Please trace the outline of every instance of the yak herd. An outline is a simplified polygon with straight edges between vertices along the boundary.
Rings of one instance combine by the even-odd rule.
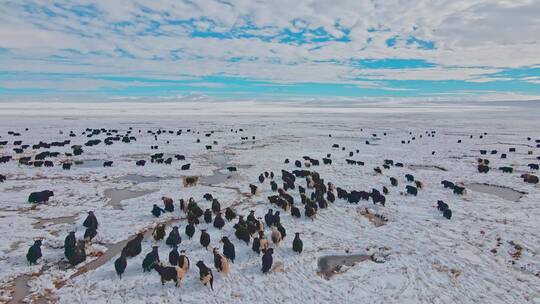
[[[290,213],[292,220],[307,219],[311,221],[317,220],[317,215],[339,201],[357,205],[360,201],[370,201],[383,207],[387,204],[388,189],[399,187],[398,177],[388,176],[388,184],[378,189],[346,189],[324,179],[313,167],[330,166],[340,161],[329,153],[320,160],[306,155],[300,160],[285,159],[284,164],[289,167],[293,165],[295,169],[281,170],[281,174],[268,171],[258,174],[257,181],[248,185],[250,196],[259,196],[262,189],[268,189],[274,193],[266,198],[269,205],[267,213],[257,216],[253,210],[242,216],[230,206],[223,210],[220,201],[210,193],[203,194],[202,199],[211,203],[211,207],[203,210],[195,198],[179,199],[177,203],[170,197],[161,197],[161,204],[154,203],[148,215],[158,218],[165,213],[182,213],[187,219],[183,234],[177,225],[172,226],[168,234],[166,224],[157,223],[151,235],[155,242],[163,241],[171,248],[167,259],[161,259],[156,245],[145,256],[142,263],[142,271],[158,273],[163,285],[169,280],[179,287],[189,272],[191,263],[187,251],[179,250],[183,235],[191,240],[199,230],[199,243],[213,258],[215,270],[226,277],[236,258],[236,250],[251,250],[261,256],[261,272],[266,273],[272,270],[274,252],[287,235],[286,224],[280,217],[281,212]],[[54,160],[62,156],[64,160],[57,162],[65,170],[71,170],[73,162],[69,160],[85,152],[84,150],[101,144],[110,145],[117,143],[128,144],[137,141],[133,128],[123,132],[118,130],[101,128],[95,129],[87,128],[81,135],[90,138],[82,145],[71,145],[72,139],[78,136],[72,131],[68,132],[69,139],[47,143],[40,141],[35,144],[23,144],[22,140],[12,141],[14,155],[4,155],[8,141],[0,141],[1,153],[0,164],[17,160],[20,166],[55,167]],[[83,224],[86,229],[83,239],[77,240],[74,232],[69,232],[64,241],[64,256],[71,265],[77,265],[87,260],[86,247],[98,233],[98,221],[94,212],[90,211]],[[144,237],[142,231],[127,242],[114,264],[115,271],[121,278],[128,266],[128,260],[141,254]],[[218,230],[231,223],[239,249],[228,236],[221,237],[222,250],[211,246],[212,241],[207,229],[197,228],[201,221]],[[154,153],[147,159],[134,160],[135,166],[144,166],[149,162],[157,164],[171,165],[173,161],[186,161],[186,156],[179,154],[169,157],[162,153]],[[404,174],[405,185],[401,194],[417,196],[425,186],[411,174]],[[199,278],[202,284],[213,289],[214,273],[201,259],[194,264],[199,270]],[[46,203],[55,195],[52,190],[29,193],[28,202],[33,204]],[[35,264],[42,256],[41,250],[42,240],[36,240],[29,249],[26,258],[30,264]],[[384,158],[379,166],[372,168],[375,174],[384,175],[384,170],[394,167],[404,167],[403,163]],[[442,180],[441,185],[457,195],[466,195],[466,188],[457,182]],[[187,133],[200,134],[193,130],[160,130],[146,132],[156,140],[161,134],[180,135]],[[452,212],[448,204],[438,199],[437,208],[445,219],[451,220]],[[486,174],[490,172],[490,161],[486,158],[477,158],[477,172]],[[303,250],[303,243],[299,232],[295,232],[291,250],[300,254]],[[349,151],[345,164],[353,166],[366,166],[364,161],[351,159],[361,151]],[[401,141],[403,145],[423,136],[435,137],[436,131],[426,131]],[[524,173],[519,176],[527,183],[538,184],[538,177],[530,173]],[[70,146],[70,152],[63,153],[37,150]],[[481,156],[498,154],[497,150],[479,150]],[[504,173],[514,173],[514,167],[503,166],[498,169]],[[347,149],[334,142],[330,148],[344,151]],[[190,170],[191,163],[182,163],[180,170]],[[538,163],[528,163],[529,170],[538,170]],[[103,161],[103,167],[113,167],[114,161]],[[33,156],[21,156],[28,150],[34,151]],[[0,175],[0,182],[5,182],[10,176]],[[234,173],[238,168],[229,166],[227,170]],[[204,137],[210,137],[215,131],[205,132]],[[12,136],[20,136],[20,132],[8,132]],[[516,148],[510,147],[508,153],[516,153]],[[504,152],[499,158],[507,159],[508,155]],[[212,145],[205,145],[205,150],[212,150]],[[152,145],[151,150],[159,149],[159,145]],[[230,130],[236,134],[245,130]],[[249,136],[242,136],[241,140],[249,140]],[[106,137],[102,139],[92,138],[98,136]],[[540,146],[540,140],[536,140],[537,146]],[[483,138],[487,132],[478,137]]]

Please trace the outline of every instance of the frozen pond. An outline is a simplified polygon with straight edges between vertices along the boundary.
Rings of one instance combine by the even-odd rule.
[[[248,164],[231,164],[229,155],[224,153],[214,153],[206,157],[208,163],[218,167],[212,171],[212,175],[206,176],[201,176],[199,180],[200,183],[206,185],[215,185],[223,183],[228,180],[232,179],[239,174],[238,171],[244,169],[252,167],[252,165]],[[228,171],[227,167],[234,167],[238,170],[232,172]]]
[[[324,277],[324,278],[329,279],[334,275],[338,273],[343,266],[351,267],[360,262],[368,261],[372,259],[370,255],[362,254],[352,254],[350,255],[331,255],[323,256],[318,258],[318,273]]]
[[[105,197],[109,199],[108,204],[118,211],[123,209],[121,202],[124,200],[126,200],[144,196],[155,192],[159,190],[141,190],[119,189],[114,189],[106,189],[104,192]]]
[[[467,184],[466,187],[467,188],[474,191],[494,195],[506,200],[511,201],[518,202],[523,196],[528,193],[519,191],[518,191],[508,187],[503,186],[493,185],[482,183],[473,183],[471,184]]]
[[[12,288],[13,288],[13,292],[11,300],[6,303],[11,304],[15,304],[22,303],[22,300],[29,294],[30,288],[28,284],[28,281],[32,279],[32,276],[28,275],[21,275],[15,279]]]
[[[200,180],[201,184],[213,185],[220,184],[232,178],[232,175],[229,173],[225,173],[218,171],[211,175],[209,176],[201,176]]]
[[[121,180],[130,181],[130,182],[139,183],[158,182],[162,180],[168,178],[156,176],[145,176],[137,174],[128,174],[117,179]]]
[[[421,170],[438,171],[446,171],[448,170],[440,166],[434,165],[409,165],[409,169],[410,168],[413,170]]]
[[[42,229],[46,227],[51,225],[66,224],[72,224],[76,221],[77,215],[72,215],[74,216],[69,216],[61,217],[46,219],[39,219],[39,221],[33,225],[35,229]]]
[[[107,160],[97,159],[92,159],[90,160],[79,160],[74,162],[74,164],[76,167],[83,168],[98,168],[103,167],[103,163]]]

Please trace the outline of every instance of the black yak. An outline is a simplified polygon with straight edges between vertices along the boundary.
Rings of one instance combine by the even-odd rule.
[[[417,188],[413,186],[408,185],[407,184],[406,189],[407,194],[410,194],[416,196],[418,192],[418,189]]]
[[[152,268],[153,270],[154,264],[161,262],[160,261],[159,254],[157,246],[153,246],[152,251],[147,254],[143,260],[142,264],[143,272],[150,272]]]
[[[114,264],[115,270],[118,276],[121,278],[127,266],[127,262],[126,258],[125,253],[126,252],[122,251],[120,257],[115,260]]]
[[[295,237],[293,241],[293,247],[292,247],[294,252],[301,253],[303,249],[303,243],[299,236],[300,233],[296,232],[295,235]]]
[[[180,234],[178,230],[179,228],[178,226],[174,226],[168,236],[166,240],[166,244],[172,247],[179,245],[181,242],[181,238]]]
[[[235,249],[234,244],[227,238],[229,237],[223,237],[220,241],[224,244],[223,249],[223,255],[233,263],[234,263],[235,257]]]
[[[205,265],[203,261],[198,261],[195,265],[199,268],[200,280],[206,287],[209,283],[211,288],[213,291],[213,275],[211,269],[210,269]]]
[[[267,273],[271,269],[273,262],[272,253],[273,255],[273,250],[274,249],[270,248],[266,250],[265,249],[262,259],[262,269],[261,269],[263,273]]]
[[[206,231],[205,229],[201,229],[200,242],[200,243],[206,250],[209,245],[210,243],[210,236]]]
[[[38,259],[42,257],[41,247],[42,243],[42,241],[40,240],[36,240],[32,246],[29,249],[26,255],[27,260],[30,264],[31,265],[36,264]]]
[[[144,237],[142,233],[138,233],[136,237],[128,242],[124,248],[122,250],[123,253],[125,253],[126,257],[134,257],[138,255],[142,251],[141,244],[142,241]]]

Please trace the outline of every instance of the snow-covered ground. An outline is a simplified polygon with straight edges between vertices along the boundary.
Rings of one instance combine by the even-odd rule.
[[[508,106],[400,107],[334,109],[320,106],[315,109],[306,107],[239,105],[217,109],[212,105],[201,110],[197,104],[177,107],[169,105],[55,105],[46,109],[34,104],[0,105],[0,140],[9,142],[0,148],[0,156],[12,155],[16,159],[46,150],[62,152],[51,168],[33,168],[12,161],[0,165],[0,174],[7,177],[0,189],[0,302],[28,301],[62,303],[276,303],[540,303],[540,186],[525,183],[519,176],[523,173],[539,174],[526,166],[530,163],[540,163],[536,139],[540,140],[538,110]],[[261,274],[261,257],[234,236],[233,219],[221,231],[202,223],[191,241],[183,232],[186,225],[185,214],[179,210],[179,199],[192,197],[205,209],[211,205],[201,197],[208,192],[219,200],[223,209],[231,205],[240,215],[255,209],[256,216],[263,216],[269,208],[278,209],[266,199],[272,194],[268,181],[261,185],[257,178],[263,171],[273,171],[280,186],[282,169],[295,170],[294,162],[306,155],[321,160],[321,165],[309,168],[318,172],[326,181],[348,190],[390,189],[384,208],[366,200],[354,205],[340,199],[319,213],[314,221],[305,218],[297,189],[289,191],[302,211],[300,220],[283,211],[281,218],[288,235],[275,250],[273,272]],[[89,257],[85,263],[72,267],[65,266],[62,247],[65,236],[74,229],[80,239],[85,231],[82,225],[88,210],[94,210],[100,224],[93,246],[96,251],[117,250],[122,242],[162,221],[181,228],[182,242],[179,249],[186,250],[192,266],[183,285],[177,288],[170,282],[162,286],[157,272],[142,273],[141,262],[154,243],[153,238],[145,237],[142,254],[129,260],[126,272],[120,280],[114,270],[115,254],[83,272],[84,266],[97,258]],[[13,153],[13,140],[22,140],[24,145],[71,139],[71,144],[84,144],[89,138],[81,134],[87,128],[118,129],[122,134],[131,128],[136,142],[85,147],[81,156],[67,157],[62,154],[71,151],[70,146],[36,150],[28,149],[22,154]],[[235,245],[237,258],[225,278],[214,269],[214,292],[201,284],[195,261],[202,260],[213,269],[213,255],[199,244],[199,228],[207,228],[211,236],[211,247],[221,247],[220,238],[227,235]],[[482,183],[507,187],[527,193],[517,201],[469,189],[465,196],[455,195],[439,183],[444,179],[463,184]],[[375,254],[380,264],[369,260],[345,267],[328,279],[318,274],[318,258],[335,254]],[[43,257],[36,266],[29,266],[24,256],[35,238],[43,239]],[[162,205],[161,196],[173,197],[176,211],[156,218],[149,213],[153,204]],[[53,189],[54,195],[48,203],[33,206],[26,201],[30,192]],[[171,165],[149,163],[150,154],[158,152],[171,156],[183,153],[187,160],[174,160]],[[404,195],[408,172],[425,184],[416,196]],[[115,189],[130,190],[131,198],[112,204],[108,195]],[[300,255],[291,251],[294,232],[300,232],[305,251]],[[372,168],[381,167],[385,158],[404,163],[404,167],[393,166],[377,175]],[[436,208],[437,199],[445,201],[454,213],[448,221]],[[489,158],[491,170],[488,174],[477,173],[477,157]],[[91,161],[66,171],[58,164],[68,159]],[[196,187],[183,187],[183,176],[205,176]],[[388,222],[378,226],[365,211],[366,207],[370,213],[384,216]],[[158,242],[161,259],[167,262],[170,249],[163,242]],[[183,130],[182,135],[163,133],[156,139],[146,131]],[[259,185],[260,193],[249,196],[249,183]],[[514,174],[503,173],[497,169],[502,166],[513,166]],[[345,158],[366,162],[364,166],[346,164]],[[114,160],[112,169],[99,166],[103,160]],[[399,179],[399,187],[390,187],[389,176]],[[323,165],[322,160],[330,152],[333,165]],[[146,158],[147,165],[139,168],[134,162]],[[227,173],[227,166],[238,166],[237,173]],[[191,163],[190,171],[181,171],[180,166]],[[20,138],[9,135],[8,131],[21,132]],[[297,184],[305,185],[305,180],[297,178]],[[488,150],[488,155],[479,155],[482,149]],[[501,159],[500,153],[507,153],[508,159]],[[435,137],[427,136],[430,131],[436,131]],[[78,136],[69,138],[71,129]],[[107,137],[101,134],[90,139]]]

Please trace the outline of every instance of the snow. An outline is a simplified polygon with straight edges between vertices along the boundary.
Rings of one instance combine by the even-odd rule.
[[[41,273],[28,280],[30,290],[27,299],[46,299],[61,303],[169,303],[182,301],[193,303],[274,303],[278,302],[319,303],[538,303],[540,296],[540,235],[539,186],[524,183],[518,175],[530,171],[525,165],[539,162],[540,149],[536,148],[540,121],[527,119],[537,114],[517,108],[487,110],[477,106],[446,111],[439,108],[401,111],[389,109],[347,112],[321,108],[309,111],[299,107],[267,107],[257,110],[243,105],[212,111],[212,106],[185,105],[156,105],[145,116],[140,113],[149,105],[79,105],[89,109],[86,115],[76,107],[40,109],[33,103],[23,112],[20,106],[2,105],[0,125],[0,141],[9,140],[9,145],[0,148],[0,155],[14,155],[12,140],[23,140],[24,144],[72,138],[72,144],[83,144],[89,139],[80,134],[87,127],[126,130],[131,126],[137,142],[83,147],[86,152],[73,160],[114,160],[113,168],[74,166],[69,172],[57,164],[66,156],[54,160],[55,168],[36,168],[19,165],[16,161],[0,164],[0,173],[8,177],[0,186],[0,301],[8,301],[14,278],[24,274]],[[281,169],[294,170],[294,161],[306,155],[319,160],[331,152],[333,164],[313,167],[324,179],[348,190],[365,190],[389,188],[385,207],[362,201],[357,205],[338,200],[325,210],[320,210],[314,222],[305,218],[297,219],[282,210],[280,216],[288,234],[274,253],[275,272],[261,274],[261,257],[234,236],[233,220],[220,231],[202,222],[192,241],[184,234],[185,216],[179,209],[178,200],[194,197],[203,209],[211,207],[202,197],[207,191],[219,200],[223,209],[232,205],[237,213],[247,215],[251,209],[260,217],[271,207],[266,197],[272,194],[268,181],[260,185],[257,178],[261,172],[273,170],[280,186]],[[143,253],[129,260],[123,279],[117,278],[113,265],[115,257],[96,269],[71,277],[82,265],[67,269],[63,263],[63,239],[74,228],[80,238],[84,232],[83,222],[89,209],[94,211],[100,223],[94,249],[103,250],[161,222],[168,220],[180,228],[183,249],[191,260],[191,268],[183,285],[177,289],[170,281],[162,287],[157,272],[142,273],[142,260],[155,242],[147,237],[143,243]],[[199,244],[199,229],[207,227],[211,238],[211,247],[221,247],[220,238],[227,235],[235,245],[237,257],[227,278],[214,270],[214,292],[201,284],[195,263],[200,260],[213,269],[213,255]],[[470,191],[462,198],[439,184],[444,179],[465,184],[482,183],[507,187],[527,193],[516,202],[488,193]],[[326,255],[374,254],[380,263],[364,261],[343,268],[328,280],[318,275],[318,258]],[[134,161],[158,152],[186,155],[186,161],[175,161],[170,165],[148,163],[143,167],[136,167]],[[146,194],[121,201],[118,209],[111,205],[105,193],[111,189],[122,189]],[[35,238],[43,238],[43,257],[35,267],[27,264],[25,254]],[[176,211],[156,219],[150,213],[153,204],[161,205],[161,196],[174,198]],[[48,203],[33,207],[26,202],[31,191],[53,190],[55,194]],[[404,195],[406,173],[412,174],[425,185],[416,197]],[[385,158],[404,163],[404,168],[392,167],[378,176],[372,169],[382,165]],[[365,208],[388,219],[387,223],[378,227],[361,213]],[[445,201],[454,212],[451,220],[446,220],[436,208],[437,199]],[[213,176],[193,187],[183,187],[183,176]],[[489,158],[492,170],[486,174],[477,173],[476,157]],[[294,232],[300,232],[305,251],[299,255],[291,251]],[[184,129],[183,135],[163,134],[156,140],[146,130]],[[37,225],[41,219],[55,219],[60,217],[74,217],[73,223],[51,221],[42,228]],[[158,243],[161,260],[167,261],[169,249],[163,241]],[[506,164],[516,168],[513,174],[502,173],[497,168]],[[261,193],[253,196],[248,195],[250,183],[258,185]],[[347,165],[346,158],[364,161],[366,166]],[[498,154],[480,156],[479,149],[498,150]],[[398,178],[399,187],[390,187],[389,176]],[[129,174],[153,178],[142,180],[124,178]],[[230,173],[224,169],[228,166],[238,166],[238,172]],[[62,152],[70,151],[67,146],[47,149]],[[425,131],[437,130],[435,138],[425,136]],[[181,171],[180,166],[191,162],[191,170]],[[298,190],[289,190],[299,205]],[[19,138],[7,134],[11,130],[22,133]],[[347,150],[332,148],[332,143],[338,143]],[[421,166],[438,166],[448,170],[444,171]],[[361,152],[349,158],[348,153],[357,149]],[[517,147],[517,153],[508,153],[508,147]],[[213,150],[207,152],[205,144],[213,144]],[[210,130],[217,131],[208,138],[204,134]],[[78,137],[66,137],[71,129]],[[507,153],[509,159],[500,159],[500,153]],[[188,127],[201,134],[186,133]],[[410,144],[400,144],[416,135]],[[149,150],[157,143],[159,150]],[[28,149],[23,156],[35,153]],[[242,128],[244,132],[229,132]]]

